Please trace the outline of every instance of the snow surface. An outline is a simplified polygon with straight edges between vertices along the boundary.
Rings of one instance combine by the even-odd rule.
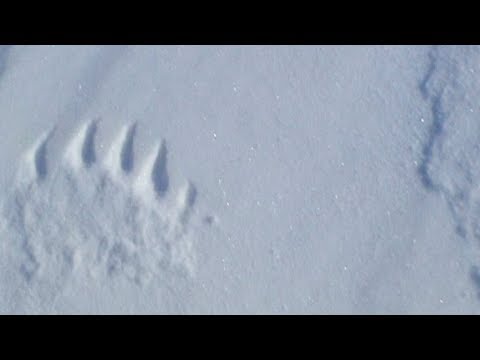
[[[476,98],[480,93],[480,47],[469,46],[0,46],[0,161],[0,313],[382,313],[480,313],[480,106]]]

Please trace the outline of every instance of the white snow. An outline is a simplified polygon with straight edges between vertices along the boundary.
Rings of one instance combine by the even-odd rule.
[[[467,46],[0,46],[0,164],[0,313],[458,313],[480,313],[480,108],[475,99],[480,92],[480,47]]]

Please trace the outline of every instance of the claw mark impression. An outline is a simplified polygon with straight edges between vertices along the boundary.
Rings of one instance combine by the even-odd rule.
[[[60,163],[55,166],[49,163],[49,141],[54,134],[53,130],[42,135],[22,159],[22,186],[18,183],[11,197],[2,210],[2,221],[9,232],[10,246],[20,247],[20,251],[12,252],[22,254],[19,258],[12,259],[16,264],[18,271],[26,282],[47,282],[55,278],[55,289],[59,283],[67,284],[72,273],[81,273],[89,279],[126,278],[141,286],[154,278],[166,279],[177,276],[187,278],[194,275],[196,267],[192,233],[192,222],[195,212],[197,190],[192,182],[187,181],[178,190],[172,189],[170,176],[168,172],[168,144],[162,139],[145,159],[139,159],[142,165],[138,166],[134,150],[137,123],[127,124],[120,131],[103,159],[99,161],[95,147],[95,140],[98,122],[91,121],[82,125],[69,141]]]

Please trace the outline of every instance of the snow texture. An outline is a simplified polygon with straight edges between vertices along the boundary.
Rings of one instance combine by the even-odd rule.
[[[0,313],[308,313],[480,313],[480,108],[476,100],[480,91],[480,46],[0,46],[0,130],[4,136],[0,148]]]

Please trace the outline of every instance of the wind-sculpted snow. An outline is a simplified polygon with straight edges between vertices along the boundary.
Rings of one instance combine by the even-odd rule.
[[[419,168],[419,173],[425,187],[441,194],[447,202],[455,222],[457,232],[461,237],[476,242],[476,246],[480,246],[480,105],[479,101],[480,85],[477,78],[480,71],[480,46],[435,46],[430,53],[430,66],[426,75],[420,86],[422,93],[430,105],[432,116],[429,135],[423,150],[423,160]],[[480,286],[478,272],[474,266],[472,270],[472,279]]]
[[[43,134],[21,160],[16,180],[10,196],[2,209],[1,226],[3,253],[30,288],[38,287],[40,292],[49,287],[51,292],[61,292],[63,286],[72,278],[80,278],[95,282],[122,277],[141,287],[154,278],[193,277],[196,269],[194,243],[190,228],[191,219],[195,214],[196,188],[190,181],[177,191],[170,187],[167,165],[167,145],[165,141],[159,142],[137,171],[134,153],[135,124],[124,127],[103,159],[98,157],[95,150],[96,120],[84,124],[73,137],[57,165],[49,163],[49,140],[56,135],[54,129]]]

